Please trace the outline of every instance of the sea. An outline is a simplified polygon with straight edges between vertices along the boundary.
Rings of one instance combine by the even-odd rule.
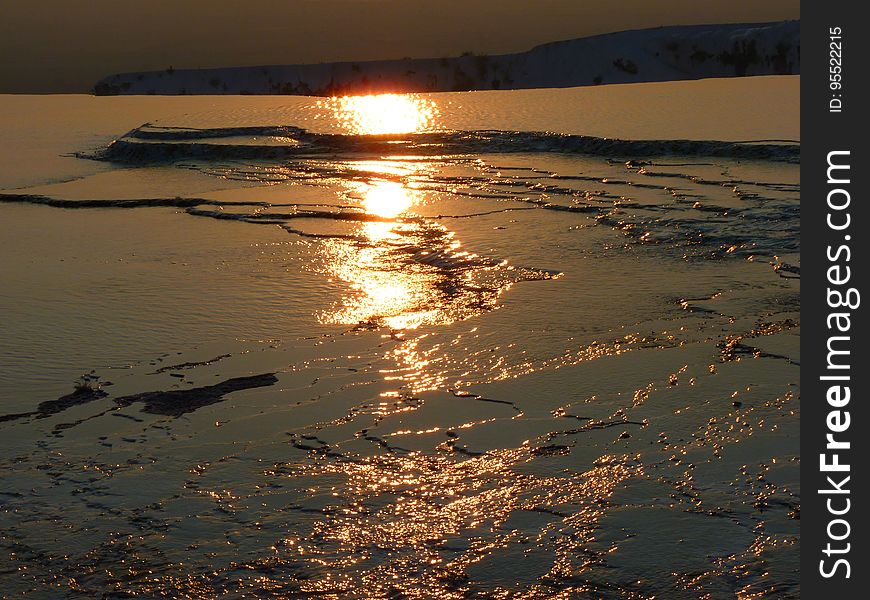
[[[12,598],[593,598],[598,599],[799,598],[799,481],[800,183],[799,76],[783,76],[555,89],[341,97],[0,95],[0,595]]]

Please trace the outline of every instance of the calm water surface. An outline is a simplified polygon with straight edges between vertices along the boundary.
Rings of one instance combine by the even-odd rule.
[[[4,482],[0,498],[1,587],[11,596],[479,598],[798,598],[799,216],[798,77],[572,89],[350,98],[1,96],[0,260],[0,397]]]

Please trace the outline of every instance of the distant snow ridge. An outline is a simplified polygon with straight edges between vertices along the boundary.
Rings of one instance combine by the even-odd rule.
[[[584,86],[617,83],[647,82],[742,76],[796,74],[800,72],[800,21],[785,21],[776,23],[679,26],[629,31],[545,44],[522,53],[494,56],[467,54],[453,58],[392,60],[295,65],[158,71],[110,75],[93,86],[96,95],[140,94],[180,95],[235,94],[273,94],[326,96],[397,92],[430,92]]]

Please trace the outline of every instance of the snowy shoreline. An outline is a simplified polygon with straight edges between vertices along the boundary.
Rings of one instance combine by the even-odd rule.
[[[655,82],[743,76],[796,74],[800,72],[800,21],[785,21],[776,23],[678,26],[628,31],[545,44],[521,53],[494,56],[469,54],[451,58],[413,59],[200,69],[179,69],[111,75],[97,82],[92,91],[97,95],[302,95],[325,96],[397,92],[434,92],[588,86],[617,83]]]

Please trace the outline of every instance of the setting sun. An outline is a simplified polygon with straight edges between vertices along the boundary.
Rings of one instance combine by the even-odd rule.
[[[338,122],[346,129],[353,133],[370,135],[387,134],[414,133],[430,129],[433,121],[438,113],[437,107],[433,101],[406,94],[380,94],[378,95],[338,97],[325,101],[326,105],[332,109]]]

